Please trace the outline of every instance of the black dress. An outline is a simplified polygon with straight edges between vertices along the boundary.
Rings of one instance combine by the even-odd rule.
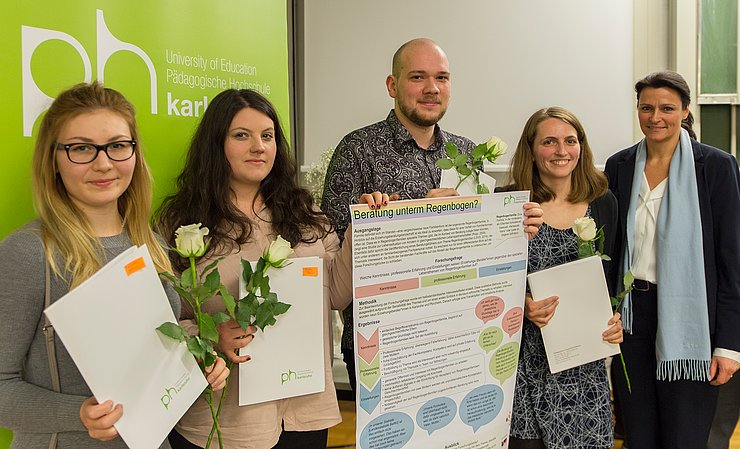
[[[514,399],[511,436],[522,439],[542,439],[546,447],[552,449],[562,449],[611,448],[613,444],[613,433],[608,380],[604,361],[600,360],[554,374],[550,373],[540,329],[533,323],[525,318]],[[572,261],[578,259],[578,250],[575,235],[571,229],[562,230],[543,224],[536,235],[529,243],[528,273]],[[605,219],[610,223],[616,218],[616,201],[609,192],[607,198],[603,197],[589,205],[586,216],[592,216],[595,209],[603,210],[605,204],[608,212],[601,217],[594,217],[600,227]],[[607,241],[612,242],[609,234]]]

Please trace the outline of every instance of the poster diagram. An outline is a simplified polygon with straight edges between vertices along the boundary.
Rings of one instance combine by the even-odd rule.
[[[491,195],[400,201],[378,210],[371,210],[365,205],[352,206],[352,228],[357,387],[357,441],[361,449],[466,448],[507,447],[523,315],[527,251],[527,243],[523,228],[522,204],[528,201],[528,192],[511,192]]]

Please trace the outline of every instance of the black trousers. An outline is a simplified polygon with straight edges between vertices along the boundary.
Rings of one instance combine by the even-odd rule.
[[[327,445],[328,433],[328,429],[302,432],[294,431],[287,431],[283,430],[278,442],[272,449],[325,449]],[[169,434],[168,439],[172,449],[203,449],[189,441],[173,429]],[[218,447],[218,443],[215,439],[211,442],[211,447]]]
[[[633,323],[632,334],[624,332],[624,341],[621,345],[631,386],[630,393],[622,369],[615,369],[615,383],[619,391],[626,436],[626,445],[631,449],[666,449],[705,448],[716,405],[718,389],[707,382],[682,380],[676,381],[656,381],[656,356],[655,345],[658,322],[657,309],[657,289],[648,292],[632,291]]]
[[[356,377],[354,355],[354,349],[346,349],[342,348],[343,361],[345,362],[348,375],[353,397],[356,397]]]
[[[725,384],[719,387],[719,395],[716,412],[713,422],[707,446],[707,449],[728,449],[730,440],[740,417],[740,374],[737,378],[733,377]]]

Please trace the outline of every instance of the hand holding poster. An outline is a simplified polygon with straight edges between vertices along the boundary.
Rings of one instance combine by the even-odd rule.
[[[365,205],[351,206],[352,228],[356,364],[358,392],[357,441],[361,449],[442,448],[451,446],[470,448],[502,447],[507,444],[523,313],[527,251],[527,241],[522,226],[522,204],[529,200],[527,191],[502,194],[400,201],[378,210],[371,210]]]

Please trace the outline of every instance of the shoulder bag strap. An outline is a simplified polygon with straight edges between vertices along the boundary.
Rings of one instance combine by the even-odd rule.
[[[50,372],[52,387],[55,392],[60,392],[60,384],[55,347],[55,335],[53,327],[45,313],[42,312],[44,321],[43,330],[45,337],[46,346]],[[44,309],[48,308],[51,303],[50,267],[48,261],[45,261],[45,290]],[[56,449],[58,433],[52,433],[49,445],[49,449]]]

